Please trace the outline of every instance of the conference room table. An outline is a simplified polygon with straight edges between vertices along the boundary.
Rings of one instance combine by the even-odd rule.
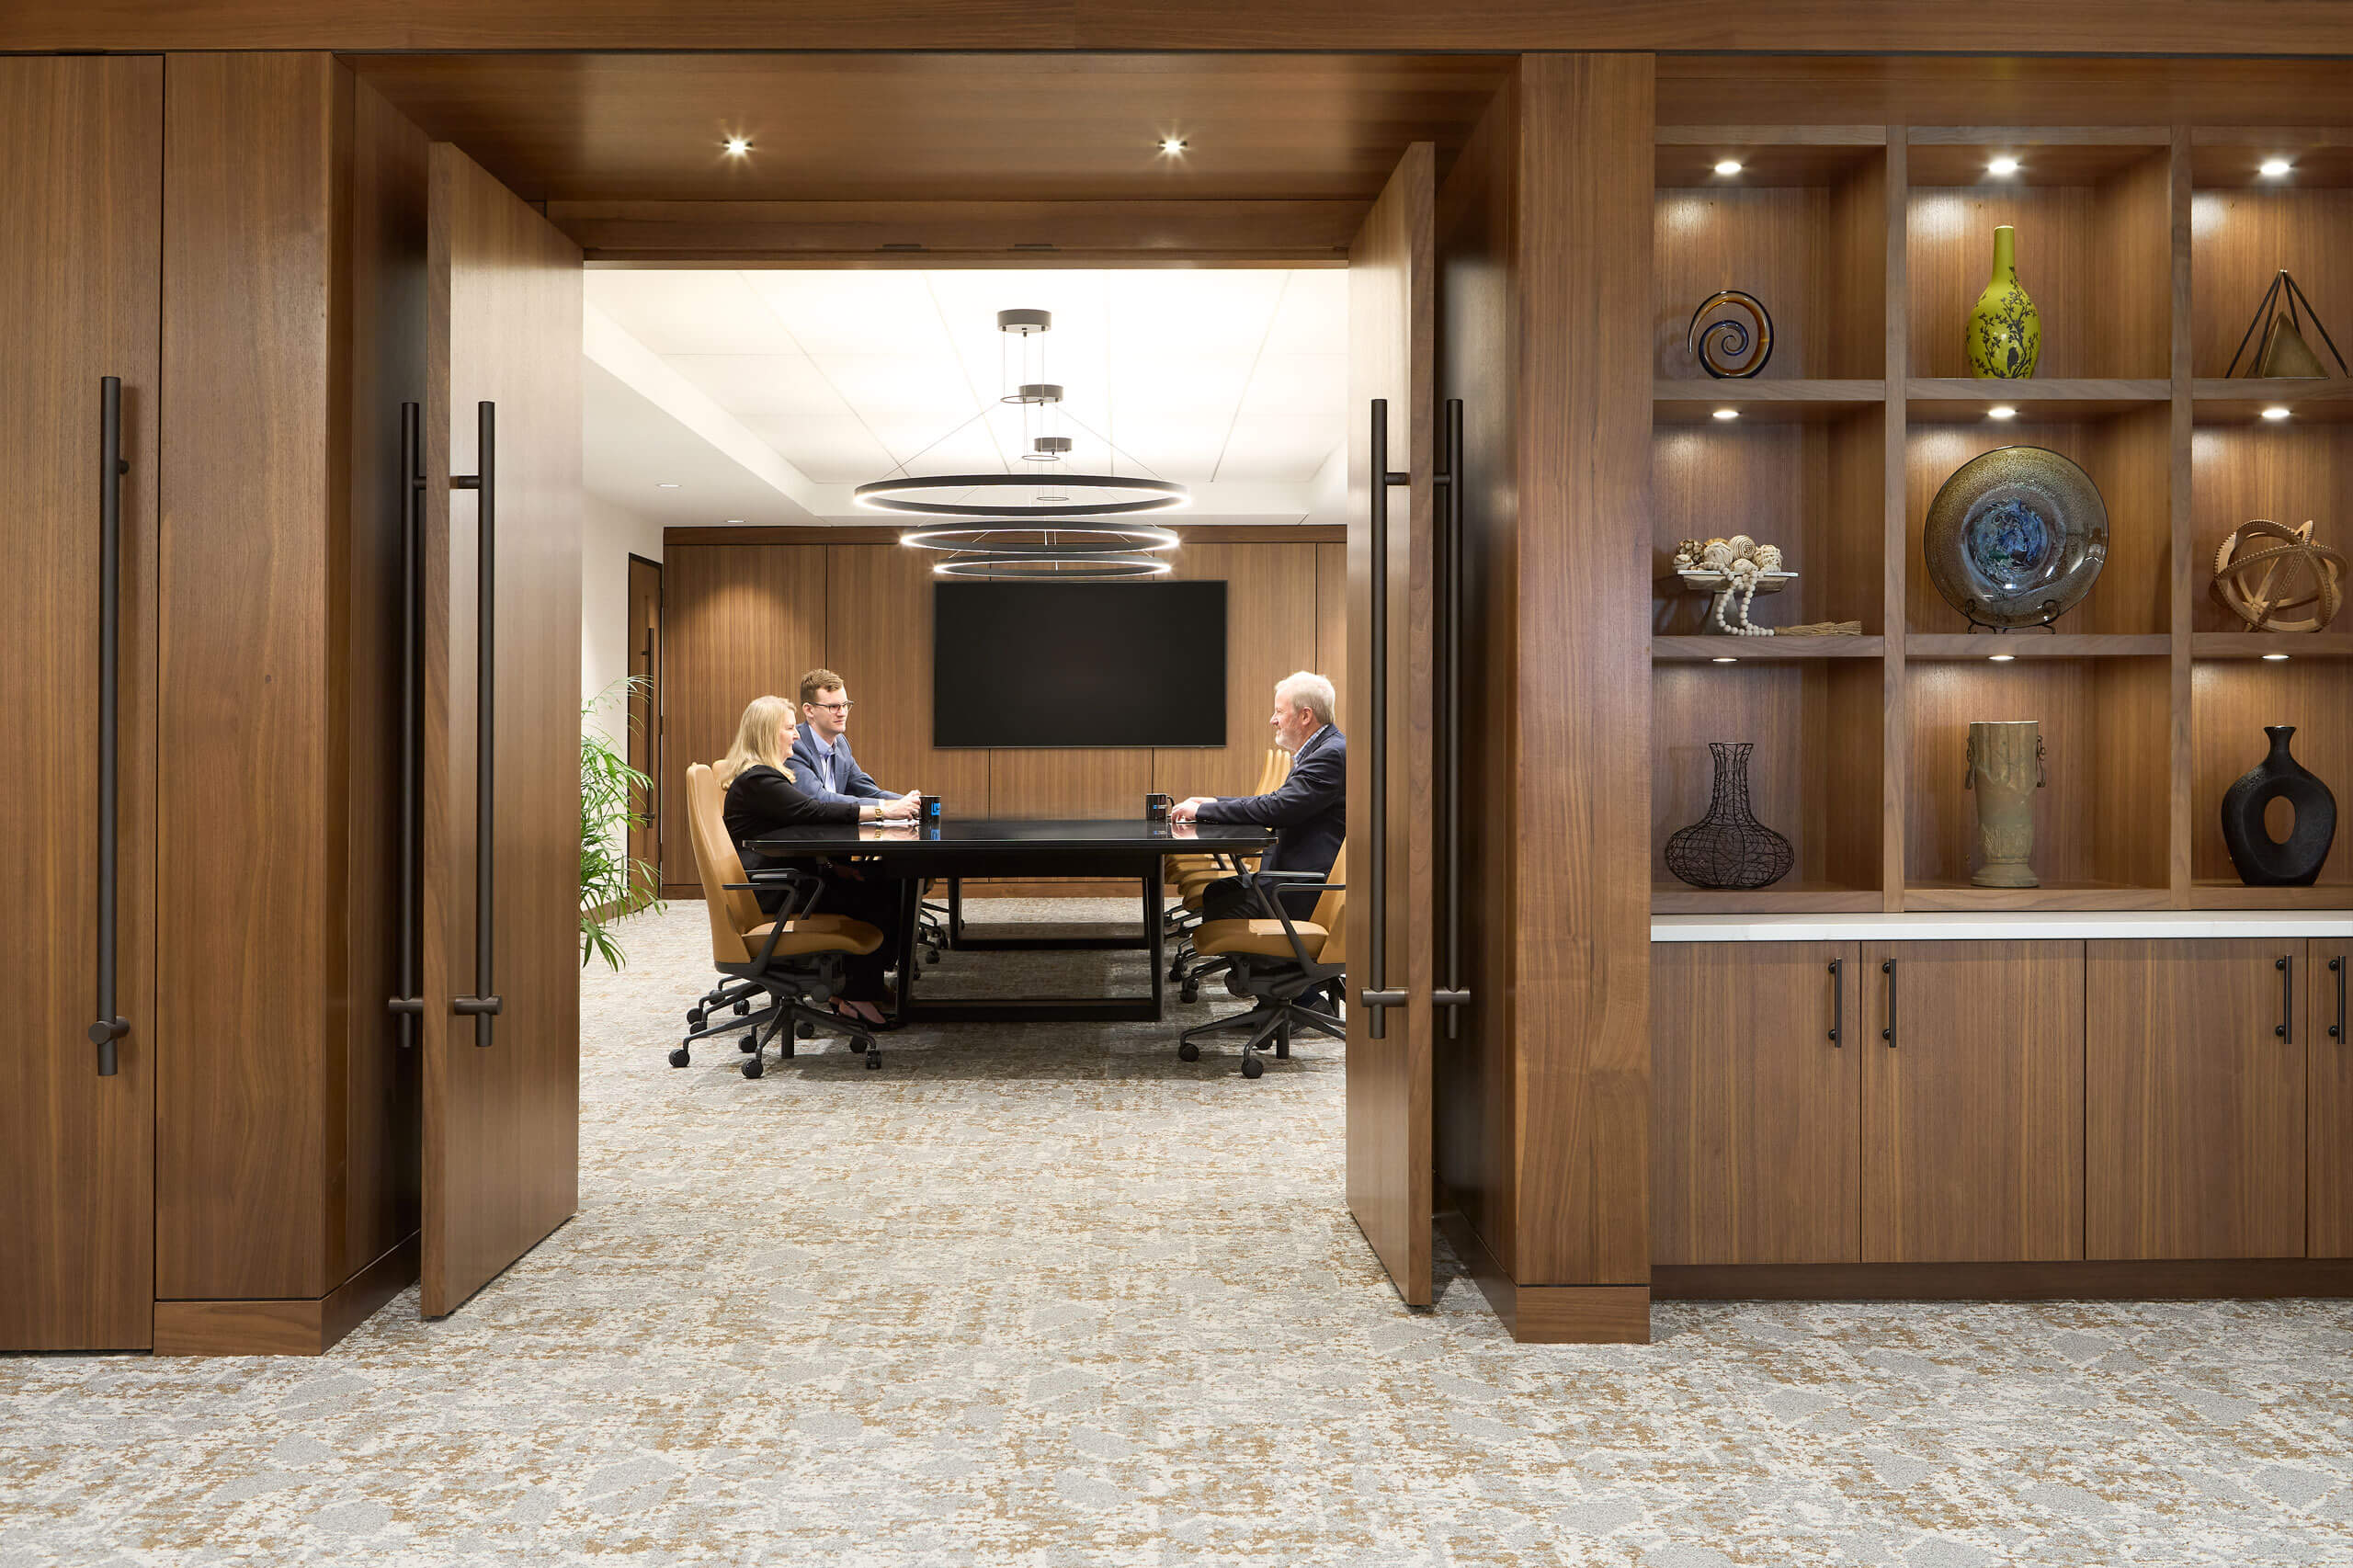
[[[854,861],[899,881],[899,964],[894,1002],[897,1017],[913,1022],[1154,1021],[1163,1015],[1166,971],[1163,896],[1166,857],[1211,853],[1238,867],[1240,856],[1263,852],[1274,840],[1270,830],[1250,824],[1156,823],[1146,820],[948,820],[933,824],[840,824],[786,829],[745,841],[744,846],[773,860],[814,858]],[[1148,996],[922,997],[915,983],[923,886],[933,879],[949,883],[948,947],[955,951],[1142,950],[1148,953],[1152,985]],[[961,883],[965,878],[1060,879],[1134,879],[1142,887],[1138,934],[1035,937],[973,934],[964,926]]]

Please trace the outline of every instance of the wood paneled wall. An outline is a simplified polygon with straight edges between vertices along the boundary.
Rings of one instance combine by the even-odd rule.
[[[1197,531],[1177,555],[1178,575],[1228,582],[1227,745],[1217,749],[938,750],[931,746],[932,630],[928,560],[866,529],[833,544],[825,528],[738,530],[673,529],[665,543],[665,767],[673,773],[723,755],[745,702],[769,692],[796,701],[800,675],[821,664],[844,675],[858,705],[848,733],[861,765],[886,787],[936,791],[958,815],[1034,816],[1132,814],[1144,793],[1240,793],[1251,788],[1266,753],[1273,682],[1301,667],[1322,670],[1347,694],[1339,662],[1344,544],[1337,529],[1302,528]],[[684,790],[665,790],[663,880],[671,897],[699,893],[683,819]],[[762,542],[710,542],[724,532],[741,532]]]

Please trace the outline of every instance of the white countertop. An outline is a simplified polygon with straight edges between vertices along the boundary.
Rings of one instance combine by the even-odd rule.
[[[1654,915],[1651,922],[1653,942],[2240,938],[2353,937],[2353,911],[2208,911],[2156,912],[1932,912],[1885,914]]]

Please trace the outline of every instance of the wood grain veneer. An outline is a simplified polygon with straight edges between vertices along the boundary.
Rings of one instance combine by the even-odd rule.
[[[1661,1300],[1975,1301],[2256,1299],[2353,1297],[2353,1264],[2342,1259],[2291,1258],[2136,1261],[2097,1260],[1802,1266],[1671,1266],[1654,1270],[1651,1291]]]
[[[153,1303],[154,1351],[163,1356],[323,1355],[419,1277],[419,1240],[413,1232],[354,1271],[347,1279],[323,1298],[220,1301],[161,1301]]]
[[[1522,1287],[1508,1276],[1461,1211],[1450,1202],[1437,1215],[1437,1227],[1515,1341],[1527,1344],[1648,1344],[1651,1338],[1650,1290],[1646,1285]]]
[[[992,787],[986,753],[933,748],[933,637],[930,563],[924,553],[893,544],[826,547],[823,595],[794,606],[774,607],[779,630],[798,612],[822,614],[810,663],[834,669],[852,683],[852,696],[861,698],[847,732],[860,763],[886,790],[919,790],[941,796],[949,814],[987,814]],[[775,689],[797,705],[800,670],[796,667]],[[729,715],[727,735],[732,738],[735,715]]]
[[[25,218],[0,227],[0,295],[11,302],[4,330],[10,410],[0,425],[0,468],[10,476],[14,504],[0,512],[0,574],[9,612],[0,621],[0,751],[10,759],[10,806],[0,817],[0,858],[11,869],[11,894],[0,911],[0,1350],[138,1349],[149,1344],[153,1278],[153,1114],[161,1052],[172,1037],[156,1010],[158,447],[163,68],[159,60],[17,59],[0,60],[0,206]],[[115,1077],[100,1078],[85,1031],[96,1016],[99,531],[99,379],[122,378],[121,581],[117,1011],[130,1022]]]
[[[2267,725],[2293,724],[2292,756],[2336,792],[2343,811],[2353,778],[2353,737],[2345,722],[2353,710],[2353,663],[2293,658],[2279,665],[2256,660],[2198,661],[2193,669],[2189,716],[2193,766],[2188,815],[2194,880],[2200,882],[2239,883],[2220,828],[2221,801],[2232,783],[2263,760],[2269,745],[2262,729]],[[2341,828],[2320,874],[2320,889],[2307,890],[2339,908],[2353,905],[2353,835]],[[2285,837],[2291,818],[2287,805],[2275,804],[2266,821],[2276,835]]]
[[[2353,1257],[2353,1015],[2347,1012],[2353,1006],[2353,941],[2334,938],[2309,940],[2305,958],[2307,1087],[2307,1255],[2315,1259]]]
[[[2308,1028],[2302,977],[2274,967],[2283,957],[2302,968],[2306,944],[2301,940],[2185,941],[2088,943],[2085,1244],[2089,1257],[2135,1259],[2299,1256],[2306,1244],[2305,1161]]]

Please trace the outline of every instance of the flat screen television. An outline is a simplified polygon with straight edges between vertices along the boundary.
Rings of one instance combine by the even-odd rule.
[[[942,748],[1215,747],[1226,744],[1226,582],[1189,581],[1130,583],[938,582],[934,585],[934,745]]]

